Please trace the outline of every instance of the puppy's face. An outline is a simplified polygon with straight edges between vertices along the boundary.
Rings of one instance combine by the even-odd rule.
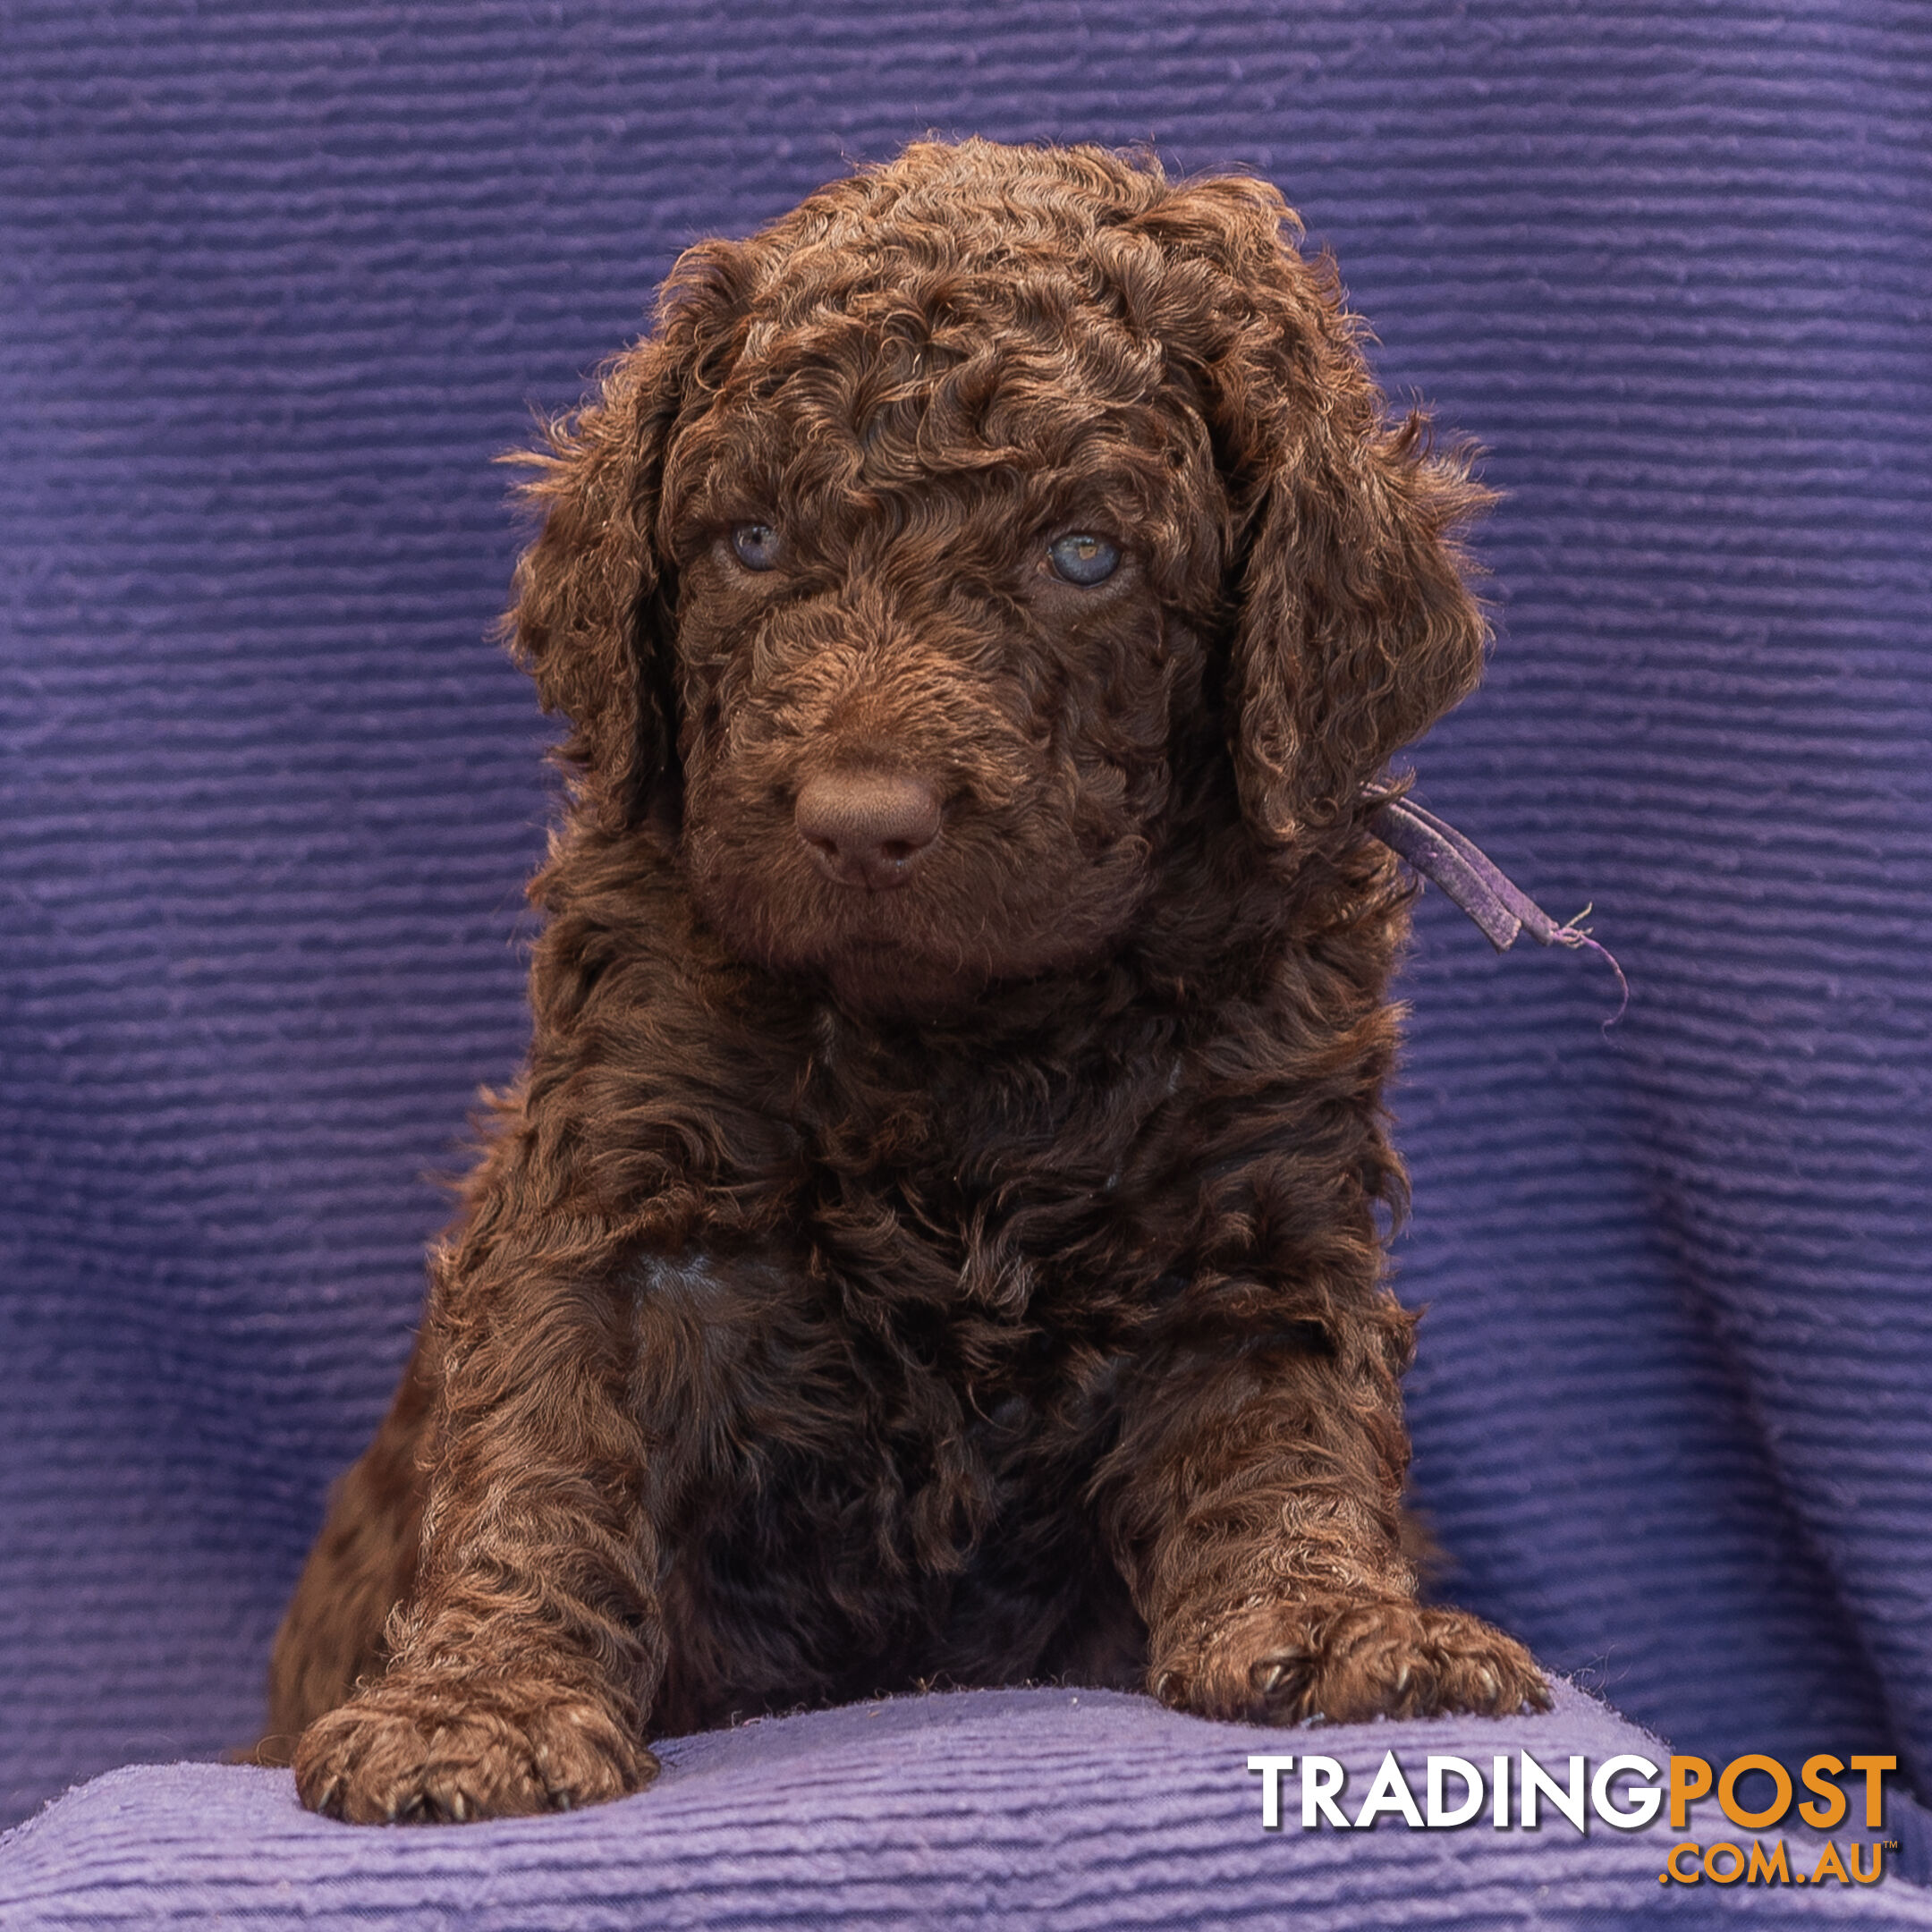
[[[530,494],[545,523],[520,563],[510,632],[547,707],[570,718],[574,811],[609,836],[678,820],[679,856],[703,913],[742,958],[826,982],[854,1009],[919,1014],[956,1010],[990,984],[1063,971],[1109,954],[1143,907],[1189,790],[1224,776],[1271,884],[1323,842],[1350,838],[1364,783],[1475,682],[1487,631],[1465,585],[1453,532],[1487,500],[1457,457],[1431,451],[1421,418],[1388,422],[1329,267],[1301,259],[1278,193],[1241,177],[1169,184],[1157,165],[1091,149],[917,143],[890,165],[831,185],[747,242],[697,244],[667,282],[657,332],[614,364],[596,400],[555,427]]]
[[[892,281],[811,288],[780,275],[747,313],[728,379],[668,453],[664,521],[676,568],[674,659],[684,791],[683,855],[699,906],[737,952],[777,970],[820,975],[849,1006],[932,1013],[966,1004],[988,984],[1062,970],[1102,954],[1128,927],[1147,889],[1171,797],[1175,733],[1201,707],[1203,646],[1221,579],[1226,509],[1203,422],[1168,382],[1157,348],[1063,290],[1049,313],[999,276],[950,275],[943,298]]]

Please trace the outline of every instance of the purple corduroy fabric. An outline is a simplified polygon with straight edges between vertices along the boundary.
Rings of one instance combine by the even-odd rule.
[[[1417,1199],[1398,1285],[1428,1312],[1411,1387],[1418,1492],[1452,1564],[1441,1585],[1679,1747],[1707,1754],[1891,1751],[1932,1791],[1932,16],[1911,0],[1186,0],[866,6],[854,0],[515,1],[0,0],[0,1819],[115,1765],[207,1757],[252,1734],[267,1642],[333,1477],[366,1441],[405,1353],[428,1238],[478,1083],[508,1079],[521,1046],[520,894],[550,811],[531,694],[487,639],[517,543],[494,457],[640,326],[656,282],[694,235],[747,230],[825,179],[922,132],[1154,141],[1176,169],[1250,165],[1274,179],[1340,258],[1387,386],[1482,443],[1504,502],[1481,537],[1501,636],[1487,686],[1419,750],[1417,792],[1561,921],[1584,905],[1635,988],[1623,1022],[1600,962],[1522,948],[1500,960],[1435,892],[1421,902],[1401,1130]],[[126,1802],[164,1813],[278,1789],[235,1771],[123,1777],[44,1820],[13,1860]]]
[[[1067,1690],[994,1691],[909,1699],[758,1724],[666,1745],[665,1775],[645,1794],[565,1818],[443,1827],[350,1827],[303,1812],[288,1774],[196,1765],[130,1768],[93,1782],[0,1843],[0,1920],[13,1932],[89,1932],[114,1925],[407,1928],[462,1926],[465,1932],[644,1932],[661,1928],[992,1927],[1083,1932],[1294,1925],[1339,1932],[1633,1923],[1932,1926],[1932,1894],[1911,1882],[1660,1885],[1674,1843],[1755,1841],[1699,1809],[1689,1834],[1609,1828],[1591,1811],[1581,1834],[1544,1797],[1535,1826],[1494,1827],[1488,1809],[1459,1828],[1414,1828],[1388,1810],[1363,1828],[1303,1827],[1299,1773],[1284,1777],[1279,1826],[1267,1830],[1251,1754],[1331,1754],[1348,1774],[1338,1815],[1359,1818],[1392,1749],[1419,1809],[1427,1804],[1427,1756],[1460,1756],[1488,1781],[1499,1752],[1516,1792],[1522,1750],[1566,1790],[1579,1753],[1587,1780],[1619,1754],[1661,1761],[1662,1746],[1589,1699],[1561,1684],[1553,1714],[1499,1722],[1470,1718],[1276,1732],[1177,1716],[1144,1698]],[[1783,1834],[1788,1871],[1812,1873],[1823,1850],[1802,1832]],[[1443,1779],[1445,1808],[1464,1801],[1465,1785]],[[1841,1858],[1871,1833],[1840,1830]]]

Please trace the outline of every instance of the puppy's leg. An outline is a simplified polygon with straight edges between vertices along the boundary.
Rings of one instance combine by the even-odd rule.
[[[433,1396],[433,1376],[420,1341],[409,1363],[391,1408],[368,1450],[334,1487],[325,1524],[307,1560],[275,1642],[270,1666],[268,1725],[252,1757],[259,1764],[287,1765],[299,1735],[315,1719],[348,1699],[360,1678],[378,1672],[386,1657],[384,1630],[392,1612],[409,1592],[416,1570],[422,1508],[421,1453]]]
[[[1148,1630],[1148,1687],[1167,1704],[1217,1718],[1287,1723],[1318,1715],[1341,1722],[1458,1710],[1496,1715],[1548,1706],[1545,1681],[1522,1645],[1466,1613],[1419,1605],[1401,1545],[1399,1492],[1407,1456],[1394,1372],[1376,1335],[1345,1326],[1334,1348],[1229,1349],[1221,1360],[1193,1348],[1144,1386],[1105,1476],[1117,1484],[1109,1514],[1115,1547]]]
[[[646,1447],[630,1394],[634,1328],[617,1261],[620,1236],[591,1216],[536,1196],[508,1151],[456,1249],[441,1258],[431,1313],[443,1367],[416,1591],[389,1628],[393,1652],[386,1674],[309,1727],[293,1755],[303,1802],[353,1822],[474,1818],[563,1809],[614,1797],[648,1782],[657,1765],[643,1743],[645,1717],[665,1658],[656,1535],[644,1510]]]

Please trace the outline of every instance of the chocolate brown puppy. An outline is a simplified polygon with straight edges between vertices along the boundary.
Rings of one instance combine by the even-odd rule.
[[[1405,887],[1364,823],[1388,760],[1476,682],[1487,635],[1453,536],[1485,500],[1462,463],[1385,412],[1327,264],[1302,259],[1280,196],[1248,178],[1170,182],[1147,160],[977,142],[926,145],[823,191],[747,242],[705,242],[677,263],[657,321],[540,459],[541,530],[519,566],[509,631],[546,704],[570,721],[568,814],[532,893],[547,920],[532,967],[533,1045],[433,1266],[421,1338],[390,1418],[340,1487],[276,1643],[267,1756],[292,1751],[304,1802],[348,1819],[458,1818],[572,1807],[638,1789],[657,1767],[646,1740],[755,1712],[926,1685],[1056,1680],[1140,1689],[1204,1716],[1281,1721],[1540,1705],[1545,1685],[1521,1646],[1463,1613],[1419,1605],[1400,1533],[1411,1323],[1385,1283],[1385,1237],[1404,1192],[1381,1100],[1397,1044],[1387,981],[1405,934]]]

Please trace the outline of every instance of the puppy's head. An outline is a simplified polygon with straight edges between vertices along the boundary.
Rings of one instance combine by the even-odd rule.
[[[548,706],[569,716],[580,808],[613,830],[652,818],[674,835],[700,909],[739,953],[783,972],[820,975],[851,1006],[917,1013],[957,1006],[988,984],[1070,968],[1102,955],[1131,928],[1203,756],[1230,774],[1259,863],[1334,833],[1384,760],[1472,686],[1486,636],[1451,537],[1483,498],[1457,463],[1429,453],[1418,419],[1390,426],[1326,266],[1301,259],[1279,196],[1245,178],[1169,185],[1156,168],[1096,150],[918,145],[891,165],[829,187],[750,242],[693,248],[668,282],[657,332],[614,366],[598,399],[558,429],[536,495],[547,521],[519,567],[513,635]]]

